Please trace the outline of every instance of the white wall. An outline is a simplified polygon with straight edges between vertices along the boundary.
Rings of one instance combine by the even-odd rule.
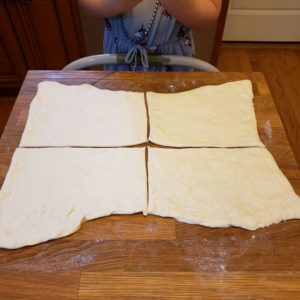
[[[295,42],[300,41],[300,0],[231,0],[229,6],[228,14],[223,39],[225,41],[256,41],[267,42],[271,41],[278,42]]]

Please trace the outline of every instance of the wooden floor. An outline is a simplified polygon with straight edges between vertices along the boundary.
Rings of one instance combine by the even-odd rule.
[[[240,72],[256,71],[263,72],[270,87],[272,95],[276,103],[281,117],[284,121],[290,142],[292,146],[299,165],[300,165],[300,44],[242,44],[228,43],[223,45],[220,53],[219,64],[218,66],[221,71],[242,71]],[[13,98],[0,98],[0,137],[13,104]]]
[[[287,133],[299,166],[300,166],[300,44],[241,44],[230,43],[223,44],[219,59],[219,69],[226,72],[237,71],[249,72],[254,71],[263,72],[265,76],[280,115],[286,126]]]

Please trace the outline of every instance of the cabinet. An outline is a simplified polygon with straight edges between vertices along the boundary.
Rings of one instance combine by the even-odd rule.
[[[62,68],[71,61],[75,60],[85,55],[84,42],[81,26],[77,1],[71,0],[2,0],[0,3],[0,90],[7,89],[18,89],[20,86],[26,74],[27,70],[32,69],[57,70]]]

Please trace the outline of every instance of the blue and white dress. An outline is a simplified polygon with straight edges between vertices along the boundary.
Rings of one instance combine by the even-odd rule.
[[[137,36],[139,32],[144,32],[151,20],[152,14],[154,10],[156,2],[155,0],[145,0],[141,2],[129,12],[121,16],[105,19],[104,44],[104,53],[115,54],[120,53],[131,54],[134,62],[134,55],[143,55],[147,56],[145,52],[149,54],[157,54],[180,55],[191,57],[194,56],[194,44],[191,29],[178,22],[175,17],[171,15],[164,9],[160,3],[154,20],[151,28],[146,38],[141,42],[137,42],[130,40],[124,32],[124,26],[129,36]],[[170,70],[182,71],[188,69],[177,67],[160,67],[150,66],[148,70],[154,71],[155,70],[165,71]],[[106,70],[131,70],[132,68],[127,65],[113,65],[106,66]],[[135,70],[143,70],[143,67],[139,68]]]

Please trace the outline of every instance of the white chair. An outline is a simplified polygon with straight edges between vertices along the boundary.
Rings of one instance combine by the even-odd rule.
[[[207,72],[219,72],[219,70],[212,65],[202,60],[194,58],[182,56],[172,55],[148,55],[148,61],[150,65],[159,65],[178,66],[182,66],[192,68],[196,70]],[[102,54],[98,55],[95,55],[82,58],[72,62],[63,68],[64,71],[77,70],[99,65],[110,65],[115,64],[130,65],[130,63],[126,62],[126,54]],[[142,64],[141,59],[138,59],[137,64],[138,65]]]

